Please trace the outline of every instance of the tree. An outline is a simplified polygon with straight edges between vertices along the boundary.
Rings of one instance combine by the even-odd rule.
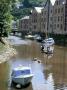
[[[15,0],[0,0],[0,41],[4,44],[2,40],[2,38],[4,35],[8,35],[5,33],[8,33],[8,31],[10,28],[10,22],[12,18],[11,13],[10,15],[11,6],[14,2],[15,4]]]
[[[24,0],[23,3],[24,8],[30,8],[31,7],[30,0]]]

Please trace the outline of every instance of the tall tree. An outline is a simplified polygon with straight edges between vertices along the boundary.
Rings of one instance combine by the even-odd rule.
[[[12,17],[10,13],[11,5],[16,1],[14,0],[0,0],[0,40],[2,43],[2,36],[5,36],[8,31],[10,28],[10,22]]]

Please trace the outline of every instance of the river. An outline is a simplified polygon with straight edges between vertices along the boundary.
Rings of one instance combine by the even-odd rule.
[[[67,47],[57,46],[54,47],[54,51],[53,55],[46,55],[46,54],[41,52],[40,45],[41,44],[35,41],[25,40],[24,40],[13,37],[10,42],[17,51],[19,53],[15,56],[14,56],[8,61],[1,64],[0,65],[0,90],[18,90],[13,87],[9,87],[11,86],[9,85],[11,72],[13,68],[18,66],[19,65],[30,66],[32,69],[34,76],[32,80],[30,85],[28,87],[20,89],[23,90],[67,90]],[[37,61],[32,60],[35,58],[37,58]]]

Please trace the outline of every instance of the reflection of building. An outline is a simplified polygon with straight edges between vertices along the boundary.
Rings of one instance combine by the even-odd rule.
[[[67,90],[67,88],[65,89],[58,89],[60,88],[64,88],[62,87],[67,86],[67,48],[64,48],[60,49],[62,48],[57,48],[55,53],[53,57],[53,60],[49,62],[52,64],[52,68],[51,71],[53,74],[54,83],[56,88],[55,90],[57,89],[60,90]],[[57,58],[56,59],[56,57],[57,57]]]

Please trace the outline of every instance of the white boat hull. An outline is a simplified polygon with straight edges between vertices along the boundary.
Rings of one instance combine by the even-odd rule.
[[[33,75],[30,67],[28,67],[18,66],[18,67],[13,69],[12,72],[11,76],[11,80],[13,83],[13,84],[17,86],[18,85],[23,86],[28,85],[31,81],[31,80],[34,75]]]
[[[12,81],[15,83],[23,85],[23,86],[29,84],[30,83],[33,76],[32,74],[31,76],[27,77],[16,77],[12,78]]]
[[[43,44],[45,44],[50,46],[55,44],[55,42],[53,38],[50,38],[43,40]]]

